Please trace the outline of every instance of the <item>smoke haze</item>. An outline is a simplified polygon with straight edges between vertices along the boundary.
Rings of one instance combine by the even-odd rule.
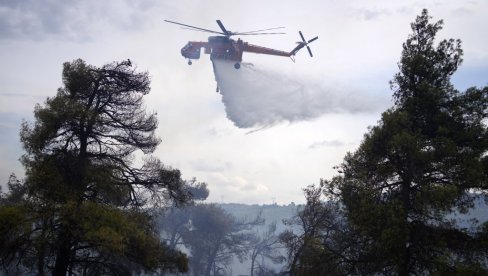
[[[241,63],[241,68],[237,70],[233,68],[234,62],[219,60],[214,60],[213,63],[215,76],[217,81],[228,118],[239,128],[255,128],[272,126],[282,122],[294,122],[313,119],[325,114],[338,113],[365,113],[377,111],[380,106],[377,100],[370,96],[359,93],[350,89],[338,87],[331,84],[327,85],[326,80],[309,80],[299,76],[287,76],[286,74],[271,70],[263,69],[248,63]]]

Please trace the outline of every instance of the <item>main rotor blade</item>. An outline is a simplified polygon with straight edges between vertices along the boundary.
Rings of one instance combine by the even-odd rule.
[[[299,33],[301,37],[302,41],[306,43],[306,41],[301,31],[299,31]]]
[[[166,22],[182,26],[192,29],[197,30],[213,33],[218,34],[223,34],[223,33],[207,29],[197,27],[189,25],[176,22],[168,20],[163,20]]]
[[[216,20],[217,23],[225,35],[228,35],[232,33],[228,31],[227,31],[224,26],[220,20]]]
[[[277,33],[232,33],[232,35],[268,35],[281,34],[285,34],[287,33],[279,32]]]
[[[284,27],[273,27],[275,28],[271,28],[258,30],[253,31],[239,32],[237,33],[243,34],[252,33],[266,31],[274,30],[279,29],[286,28]]]
[[[318,35],[317,37],[311,39],[306,43],[310,43],[318,39]]]
[[[311,57],[313,57],[313,55],[309,46],[307,44],[307,49]]]
[[[203,30],[191,28],[185,27],[181,27],[181,29],[188,30],[203,32],[209,33],[209,31],[207,30]],[[214,33],[218,34],[222,34],[224,33],[218,32],[211,32]]]

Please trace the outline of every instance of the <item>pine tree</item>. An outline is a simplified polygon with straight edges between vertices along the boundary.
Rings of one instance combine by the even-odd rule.
[[[98,275],[102,274],[125,275],[143,271],[154,271],[158,269],[171,269],[183,271],[187,270],[187,258],[183,253],[169,249],[161,243],[152,222],[150,207],[185,204],[191,200],[190,190],[178,170],[166,167],[156,158],[150,156],[160,141],[154,134],[157,124],[156,114],[146,113],[142,99],[150,90],[149,75],[145,72],[137,72],[128,61],[110,63],[100,68],[86,64],[82,59],[64,64],[62,76],[64,87],[60,88],[55,97],[48,98],[43,106],[35,106],[35,124],[24,122],[21,131],[21,140],[27,153],[21,158],[26,171],[25,182],[14,187],[25,192],[20,196],[16,193],[16,200],[3,200],[0,207],[1,263],[7,274],[22,271],[32,271],[39,275],[49,273],[53,275],[80,274]],[[146,156],[140,167],[134,166],[137,151]]]
[[[450,78],[462,62],[461,40],[443,40],[434,47],[437,32],[442,29],[443,21],[432,23],[426,9],[411,25],[413,31],[404,44],[398,72],[390,83],[394,93],[395,106],[383,113],[378,125],[371,128],[356,151],[347,155],[339,167],[343,174],[325,183],[329,189],[344,206],[344,214],[350,226],[360,238],[357,247],[356,266],[359,272],[401,275],[420,274],[449,274],[467,272],[475,273],[488,272],[486,244],[488,223],[473,225],[469,230],[462,227],[448,215],[458,212],[467,212],[472,206],[475,198],[488,192],[488,159],[486,154],[488,149],[488,136],[486,124],[488,101],[488,88],[470,88],[464,92],[457,91],[451,83]]]

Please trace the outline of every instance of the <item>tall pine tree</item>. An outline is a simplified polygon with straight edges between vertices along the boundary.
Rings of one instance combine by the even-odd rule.
[[[392,275],[447,274],[469,272],[476,273],[488,273],[487,222],[466,229],[456,222],[452,215],[456,212],[467,212],[473,205],[474,199],[488,192],[488,136],[486,124],[488,101],[488,88],[470,88],[464,92],[457,91],[449,80],[462,61],[461,40],[442,40],[434,47],[437,32],[442,29],[443,21],[432,23],[426,9],[411,25],[413,31],[404,44],[398,72],[391,82],[395,103],[394,107],[383,113],[379,124],[369,130],[357,151],[347,155],[339,167],[343,174],[325,182],[331,192],[337,195],[344,207],[344,214],[351,228],[359,236],[354,263],[358,273],[375,273]]]
[[[161,243],[151,219],[150,207],[162,206],[170,204],[184,204],[191,199],[191,192],[178,170],[167,168],[157,159],[148,155],[140,167],[134,165],[134,153],[139,152],[145,154],[152,153],[160,141],[154,134],[157,124],[156,116],[145,111],[142,98],[149,92],[149,75],[145,72],[136,72],[129,61],[115,62],[99,68],[88,65],[81,59],[64,64],[62,77],[64,85],[53,98],[48,98],[45,104],[35,106],[35,124],[24,123],[21,132],[21,140],[26,151],[22,159],[27,174],[23,184],[11,178],[11,186],[15,191],[2,200],[0,208],[0,262],[6,274],[30,271],[38,275],[50,274],[55,275],[77,274],[90,275],[125,275],[161,269],[173,269],[183,271],[187,269],[187,260],[185,254],[170,249]]]

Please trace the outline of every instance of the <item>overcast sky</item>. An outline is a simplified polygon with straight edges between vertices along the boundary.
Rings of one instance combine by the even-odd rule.
[[[209,200],[214,202],[271,203],[303,202],[302,188],[334,175],[333,166],[339,164],[346,153],[356,149],[368,127],[376,123],[385,109],[391,106],[391,93],[388,82],[396,72],[402,45],[410,32],[410,23],[426,7],[435,21],[443,18],[445,25],[438,38],[459,38],[463,41],[464,63],[453,78],[456,88],[463,90],[470,86],[488,86],[488,37],[485,30],[488,26],[488,1],[364,1],[321,0],[317,1],[158,1],[154,0],[132,1],[0,0],[0,183],[5,184],[10,173],[23,174],[18,159],[22,153],[18,133],[22,119],[31,120],[34,105],[54,95],[61,84],[62,63],[80,58],[96,66],[129,58],[140,70],[150,72],[152,92],[146,97],[148,110],[158,112],[159,126],[157,133],[163,141],[155,153],[164,163],[181,170],[185,178],[196,178],[209,184],[210,192]],[[309,39],[317,35],[319,39],[311,44],[315,58],[310,58],[305,50],[297,54],[295,63],[287,58],[244,53],[243,74],[252,71],[240,87],[244,92],[229,88],[221,94],[216,92],[216,82],[212,64],[206,54],[189,67],[179,51],[189,41],[207,41],[207,33],[184,30],[175,25],[164,23],[164,18],[204,28],[219,30],[215,20],[220,18],[229,31],[246,31],[282,26],[286,26],[284,35],[242,37],[246,42],[282,50],[291,50],[299,39],[298,29]],[[221,73],[237,74],[222,68]],[[300,87],[299,93],[289,87]]]

